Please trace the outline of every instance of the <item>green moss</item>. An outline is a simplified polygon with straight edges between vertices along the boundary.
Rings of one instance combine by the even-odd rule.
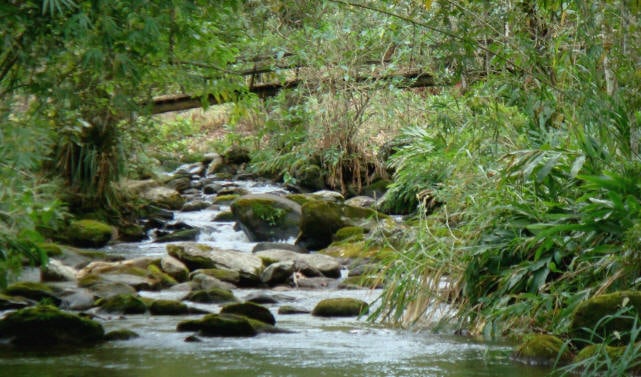
[[[346,317],[363,315],[369,313],[369,305],[365,302],[361,300],[350,298],[333,298],[320,301],[314,308],[312,311],[312,316],[331,317]]]
[[[117,330],[111,331],[104,336],[105,341],[118,341],[134,339],[139,337],[139,335],[135,332],[131,330],[125,329],[119,329],[121,330]]]
[[[227,195],[223,195],[217,196],[215,197],[213,203],[216,204],[221,204],[230,203],[239,198],[241,196],[237,194],[225,194]]]
[[[5,293],[11,296],[18,296],[40,302],[47,302],[55,305],[59,305],[61,301],[55,294],[52,288],[44,284],[36,282],[20,282],[9,285],[5,290]]]
[[[302,206],[303,205],[311,201],[319,201],[321,200],[317,198],[310,195],[300,194],[290,194],[286,196],[286,198],[295,202]]]
[[[235,221],[235,217],[231,211],[224,211],[219,213],[214,217],[213,221],[222,222]]]
[[[147,268],[147,270],[152,277],[161,281],[161,285],[165,287],[169,287],[177,284],[178,283],[174,278],[167,274],[163,271],[158,266],[154,264],[150,264]]]
[[[212,251],[212,248],[206,245],[191,243],[187,246],[182,244],[170,244],[166,246],[168,254],[181,261],[191,270],[212,268],[215,267],[215,263],[205,255],[196,255],[192,253],[187,253],[185,250],[186,247],[193,247],[204,253]]]
[[[327,248],[320,251],[321,253],[338,258],[368,258],[378,260],[383,260],[389,257],[391,253],[395,253],[393,249],[380,247],[380,246],[369,244],[365,241],[352,242],[351,240],[331,243]]]
[[[275,318],[267,308],[261,305],[249,302],[243,303],[237,303],[226,305],[221,309],[221,313],[225,313],[241,315],[250,318],[272,325],[276,324],[275,323]]]
[[[626,334],[633,325],[633,318],[629,315],[613,317],[607,320],[601,320],[608,316],[613,316],[625,306],[634,308],[633,314],[641,313],[641,291],[621,291],[613,293],[596,296],[589,299],[579,305],[573,314],[569,332],[571,337],[578,340],[588,340],[593,336],[592,332],[604,339],[610,337],[616,332],[622,334]],[[623,336],[620,340],[619,344],[623,344],[627,343],[627,337]],[[574,342],[580,347],[587,344],[579,341]]]
[[[104,329],[98,322],[62,311],[52,306],[45,305],[23,309],[9,314],[0,321],[0,338],[11,338],[14,345],[33,347],[33,346],[76,345],[96,343],[102,341],[104,337]]]
[[[333,236],[333,241],[338,242],[347,240],[354,241],[362,241],[364,238],[365,231],[362,227],[354,226],[348,226],[339,229]]]
[[[538,365],[552,365],[558,360],[567,362],[571,359],[571,355],[561,339],[553,335],[541,334],[536,334],[527,337],[523,343],[517,347],[513,355],[516,360],[529,364]]]
[[[250,204],[252,212],[254,213],[254,215],[271,226],[275,226],[280,225],[288,212],[284,209],[273,206],[273,201],[256,199],[252,199]]]
[[[59,256],[63,254],[63,250],[61,246],[57,244],[53,243],[41,243],[37,245],[39,246],[38,247],[45,252],[48,257],[54,257]]]
[[[154,315],[174,315],[189,314],[189,308],[184,304],[178,301],[172,300],[155,300],[150,304],[149,309],[150,313]]]
[[[222,281],[228,282],[234,284],[239,284],[240,280],[240,273],[237,271],[225,269],[212,268],[210,269],[200,269],[193,272],[192,276],[197,273],[201,273],[205,275],[213,277]]]
[[[133,314],[142,314],[146,312],[147,308],[143,301],[138,297],[128,294],[121,294],[98,300],[97,304],[103,310],[110,313]]]
[[[112,227],[102,222],[95,220],[79,220],[71,222],[71,223],[65,233],[66,234],[66,238],[72,245],[82,247],[101,247],[107,244],[111,239],[113,231]]]

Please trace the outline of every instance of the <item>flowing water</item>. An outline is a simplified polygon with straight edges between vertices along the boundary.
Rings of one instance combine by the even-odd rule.
[[[13,377],[49,376],[54,377],[179,377],[202,376],[238,377],[243,376],[305,377],[328,376],[372,377],[403,376],[441,376],[464,377],[498,376],[541,377],[549,373],[548,369],[515,364],[510,359],[511,345],[478,341],[469,338],[390,328],[358,318],[318,318],[307,314],[277,315],[278,304],[267,305],[275,316],[278,327],[292,331],[284,334],[262,334],[252,338],[202,338],[200,342],[186,342],[185,338],[191,334],[176,332],[177,322],[201,316],[153,316],[147,315],[101,316],[106,330],[130,329],[140,334],[139,338],[127,341],[116,341],[81,350],[31,353],[0,350],[0,376]],[[178,214],[176,219],[204,229],[198,241],[224,248],[250,251],[253,246],[242,233],[234,230],[232,223],[211,223],[211,219],[218,211],[229,209],[224,207],[220,209]],[[291,304],[310,309],[321,299],[332,297],[353,297],[372,302],[380,292],[369,290],[292,290],[265,293],[278,296],[282,304]],[[165,254],[165,245],[145,242],[134,244],[124,244],[108,248],[107,252],[125,255],[129,258],[140,256],[160,256]],[[140,292],[144,296],[155,298],[176,298],[179,293],[165,292]],[[234,294],[241,299],[261,291],[256,289],[236,289]],[[274,191],[274,187],[245,183],[252,192]],[[194,304],[200,308],[215,312],[220,308],[216,305]]]

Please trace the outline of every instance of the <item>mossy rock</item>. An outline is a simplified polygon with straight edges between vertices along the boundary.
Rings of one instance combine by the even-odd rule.
[[[178,284],[177,280],[165,272],[155,264],[150,264],[147,268],[148,273],[154,278],[160,280],[162,287],[170,287],[174,285]]]
[[[543,334],[534,334],[527,337],[524,342],[517,347],[512,356],[514,360],[531,365],[546,365],[544,366],[554,365],[557,361],[566,362],[570,361],[572,356],[567,347],[561,339],[553,335]]]
[[[348,206],[343,204],[326,201],[310,201],[301,207],[301,211],[300,233],[296,243],[310,250],[319,250],[328,246],[332,243],[334,235],[340,228],[351,226],[357,226],[365,229],[369,229],[377,224],[377,222],[390,219],[389,217],[372,209]]]
[[[220,195],[215,197],[213,203],[216,204],[228,204],[239,198],[241,196],[238,194],[227,194],[225,195]]]
[[[166,246],[168,254],[184,263],[189,269],[191,271],[198,269],[206,269],[215,267],[215,263],[208,255],[213,249],[206,245],[189,243],[189,247],[181,244],[170,244]],[[190,252],[191,248],[195,248],[195,252]]]
[[[344,241],[348,240],[353,242],[354,241],[362,241],[366,232],[362,227],[354,226],[348,226],[339,229],[333,236],[333,241],[336,242]]]
[[[291,173],[296,180],[296,184],[308,190],[315,191],[324,189],[325,185],[325,176],[324,172],[321,167],[315,164],[301,164],[295,167]]]
[[[121,329],[117,330],[114,330],[109,332],[104,336],[104,340],[109,341],[121,341],[133,339],[139,337],[139,334],[131,330],[127,329]]]
[[[217,214],[212,220],[212,221],[219,222],[228,222],[235,221],[235,219],[234,214],[230,211],[222,211]]]
[[[191,229],[187,229],[177,230],[165,235],[160,236],[155,239],[155,242],[160,243],[176,242],[185,241],[196,241],[200,233],[200,229],[196,228]]]
[[[269,194],[256,194],[241,196],[231,204],[231,209],[237,222],[248,237],[253,242],[286,240],[295,237],[298,233],[301,213],[300,205],[290,200],[280,196]]]
[[[69,227],[65,230],[65,240],[69,242],[72,246],[83,247],[92,247],[96,248],[105,246],[111,239],[113,231],[113,228],[109,225],[96,220],[78,220],[70,223]]]
[[[278,314],[283,315],[304,314],[309,314],[310,310],[301,307],[290,305],[284,305],[278,308]]]
[[[177,326],[177,331],[187,331],[198,332],[201,336],[220,337],[249,337],[257,335],[258,331],[253,327],[248,318],[242,316],[231,314],[209,314],[198,320],[191,320],[180,322]]]
[[[286,195],[286,198],[295,202],[302,206],[303,205],[309,202],[314,201],[320,201],[320,199],[311,195],[305,194],[290,194]]]
[[[388,189],[388,188],[393,182],[389,180],[385,179],[380,179],[376,181],[365,187],[361,190],[361,194],[377,199],[382,198],[385,193]]]
[[[334,242],[324,249],[320,250],[320,253],[338,258],[350,258],[348,259],[362,258],[378,260],[387,259],[394,250],[390,248],[385,248],[375,245],[369,244],[365,241],[356,241],[346,240],[348,241]]]
[[[142,314],[146,312],[147,308],[144,302],[139,297],[127,294],[120,294],[98,300],[97,304],[103,311],[111,313],[128,314]]]
[[[36,282],[18,282],[8,286],[5,290],[5,293],[10,296],[18,296],[38,302],[46,302],[56,306],[60,305],[61,301],[56,295],[52,288],[44,284]]]
[[[49,258],[53,257],[57,257],[62,255],[63,253],[63,248],[59,245],[55,243],[40,243],[37,245]]]
[[[14,345],[27,347],[54,346],[72,346],[94,344],[104,340],[104,330],[101,324],[90,319],[62,311],[50,305],[42,305],[16,311],[9,314],[0,321],[0,338],[10,338]]]
[[[569,331],[575,345],[580,348],[590,343],[590,338],[595,335],[603,339],[613,338],[615,332],[624,335],[616,345],[626,344],[629,338],[625,335],[633,325],[634,319],[630,317],[638,316],[641,311],[641,291],[621,291],[613,293],[595,296],[581,303],[573,313]],[[605,317],[614,315],[621,310],[624,306],[629,307],[632,311],[627,313],[623,316],[618,316],[604,321]]]
[[[216,279],[236,285],[240,284],[241,278],[240,273],[237,271],[227,269],[217,268],[212,268],[208,269],[199,269],[195,271],[190,274],[190,279],[194,276],[199,273],[216,278]]]
[[[189,301],[201,303],[221,303],[233,301],[238,301],[231,290],[216,288],[211,288],[207,290],[198,290],[191,292],[185,299]]]
[[[320,301],[312,311],[312,316],[329,317],[343,317],[360,316],[369,312],[369,305],[364,301],[351,298],[331,298]]]
[[[0,311],[16,309],[21,309],[33,305],[33,303],[27,299],[23,297],[16,297],[7,295],[0,293]]]
[[[221,313],[234,314],[240,315],[260,321],[271,325],[275,325],[275,319],[271,312],[265,307],[261,305],[249,302],[243,303],[237,303],[226,305],[221,309]]]
[[[125,242],[139,242],[147,238],[146,230],[142,225],[136,224],[123,224],[118,227],[118,232],[119,240]]]
[[[149,310],[152,315],[178,315],[187,314],[190,312],[188,306],[178,301],[172,300],[154,300],[149,306]]]

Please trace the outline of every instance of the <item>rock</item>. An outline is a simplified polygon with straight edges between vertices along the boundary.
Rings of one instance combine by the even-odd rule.
[[[545,366],[555,365],[557,360],[566,362],[570,360],[571,356],[568,348],[561,339],[553,335],[541,334],[536,334],[526,337],[525,341],[519,345],[513,353],[512,358],[516,361],[530,365]]]
[[[320,289],[333,288],[337,286],[338,284],[337,280],[332,278],[316,277],[309,278],[305,277],[299,277],[295,275],[292,283],[294,287],[305,289]]]
[[[112,270],[103,270],[99,269],[91,271],[91,263],[86,269],[81,270],[78,274],[78,286],[94,290],[97,285],[122,284],[129,285],[137,291],[144,290],[158,290],[168,285],[166,281],[164,281],[164,277],[139,267],[123,265],[114,265]]]
[[[194,272],[191,276],[191,283],[193,290],[207,290],[213,288],[217,288],[221,289],[230,290],[237,287],[233,284],[219,279],[213,276],[200,272]],[[208,270],[196,270],[199,271],[210,271]]]
[[[154,264],[148,266],[147,270],[152,277],[156,279],[160,282],[160,288],[168,288],[179,283],[172,277],[161,270],[161,268]]]
[[[259,242],[252,248],[252,253],[256,253],[260,251],[269,250],[271,249],[286,250],[292,251],[297,253],[306,254],[310,252],[303,248],[298,245],[291,244],[278,242]]]
[[[17,296],[38,302],[44,301],[57,306],[61,304],[61,299],[56,294],[52,288],[44,284],[35,282],[18,282],[8,286],[4,293],[10,296]]]
[[[613,293],[595,296],[581,303],[574,311],[569,329],[569,335],[574,339],[573,342],[577,347],[581,348],[587,344],[591,338],[606,339],[614,338],[613,333],[617,332],[622,335],[621,339],[615,345],[623,345],[628,341],[628,337],[626,336],[633,324],[634,319],[629,316],[614,316],[621,308],[628,307],[633,308],[633,313],[641,313],[641,291],[621,291]],[[613,316],[610,320],[602,320],[607,316]]]
[[[92,247],[96,248],[105,246],[111,239],[114,232],[114,229],[109,225],[96,220],[80,220],[76,221],[72,221],[64,232],[63,238],[73,246],[82,247]]]
[[[292,176],[296,179],[296,183],[303,188],[312,191],[321,190],[325,187],[324,174],[323,170],[319,166],[315,164],[302,164],[294,168],[292,172]]]
[[[183,212],[190,212],[202,210],[207,208],[211,206],[211,203],[206,201],[200,200],[194,200],[188,202],[184,204],[181,210]]]
[[[214,337],[214,336],[227,337],[249,337],[257,335],[257,330],[251,324],[248,318],[242,316],[230,314],[209,314],[198,320],[191,320],[180,322],[177,326],[177,331],[189,331],[198,332],[200,335]]]
[[[247,253],[231,250],[224,250],[196,243],[183,243],[179,244],[172,244],[167,246],[168,254],[180,260],[184,263],[192,270],[200,268],[219,268],[237,271],[240,275],[241,282],[247,285],[260,282],[259,276],[263,266],[262,260],[254,255]]]
[[[100,280],[98,279],[90,285],[86,287],[95,296],[99,298],[107,298],[113,296],[124,294],[134,295],[137,294],[136,289],[129,285],[124,283],[118,282],[112,282]]]
[[[278,308],[278,314],[284,315],[301,314],[309,314],[310,310],[301,307],[288,305],[285,305]]]
[[[194,335],[190,335],[184,339],[185,342],[190,343],[195,343],[202,342],[202,340],[196,336]]]
[[[233,145],[228,149],[226,150],[223,156],[225,163],[230,164],[241,164],[245,163],[250,162],[251,158],[248,150],[244,148],[237,145]]]
[[[231,211],[223,211],[216,214],[212,220],[212,221],[217,222],[230,222],[235,221],[235,217]]]
[[[278,262],[271,264],[263,270],[260,277],[262,282],[270,286],[273,286],[285,283],[289,280],[294,272],[294,263],[293,259],[288,261]]]
[[[133,339],[139,337],[139,335],[135,332],[131,330],[125,329],[121,329],[119,330],[114,330],[109,332],[104,336],[104,340],[109,341],[121,341]]]
[[[216,154],[213,159],[209,162],[209,165],[207,171],[207,176],[212,175],[220,171],[221,167],[224,165],[224,161],[222,156]]]
[[[147,310],[147,308],[143,301],[138,297],[133,295],[123,294],[101,299],[99,299],[97,303],[101,310],[109,313],[128,314],[144,314]]]
[[[365,231],[362,227],[352,226],[347,226],[337,230],[333,237],[333,241],[336,242],[346,241],[348,240],[352,242],[357,241],[362,241],[364,238]]]
[[[317,304],[312,311],[312,316],[333,317],[343,317],[358,316],[369,313],[369,305],[365,302],[361,300],[350,298],[331,298],[329,299],[324,299]]]
[[[342,203],[344,200],[344,196],[340,193],[335,191],[325,190],[321,190],[310,194],[314,197],[323,201],[335,203]]]
[[[241,280],[240,273],[237,271],[227,269],[217,268],[213,268],[211,269],[199,269],[191,273],[190,278],[192,281],[197,274],[203,274],[208,276],[213,277],[221,281],[236,285],[240,284]]]
[[[33,302],[26,299],[22,297],[15,297],[6,295],[0,293],[0,311],[25,308],[26,307],[33,305]]]
[[[87,289],[80,288],[76,288],[70,292],[66,292],[62,295],[61,299],[62,301],[60,305],[61,309],[76,310],[86,310],[92,308],[95,304],[95,297],[93,293]]]
[[[331,244],[334,234],[340,229],[346,226],[358,226],[368,229],[375,226],[377,221],[384,219],[388,219],[388,216],[377,212],[371,209],[355,207],[324,201],[308,201],[301,208],[300,232],[296,244],[311,250],[319,250],[324,248]]]
[[[147,239],[147,235],[145,227],[141,225],[137,224],[124,224],[119,226],[118,231],[118,240],[124,242],[139,242]]]
[[[266,265],[279,262],[290,261],[297,263],[294,267],[294,271],[304,271],[307,264],[310,269],[309,276],[316,276],[316,274],[311,274],[311,270],[318,270],[323,276],[337,278],[341,276],[341,265],[335,258],[321,254],[302,254],[286,250],[274,250],[266,250],[253,254],[262,259]]]
[[[157,237],[154,242],[161,243],[173,242],[188,241],[196,241],[200,233],[200,229],[196,228],[191,229],[187,229],[174,231]]]
[[[251,302],[257,304],[274,304],[280,301],[293,301],[294,299],[293,297],[284,295],[278,295],[268,294],[261,292],[257,292],[249,294],[245,298],[245,302]]]
[[[63,263],[55,259],[49,259],[48,263],[41,268],[41,281],[48,282],[75,281],[77,271],[72,267],[64,265]]]
[[[241,196],[231,204],[231,209],[241,228],[252,242],[285,240],[296,237],[299,231],[299,225],[301,213],[301,208],[299,204],[283,197],[270,194],[256,194]]]
[[[187,280],[189,276],[189,271],[185,264],[179,260],[171,256],[167,255],[161,258],[161,267],[163,271],[174,278],[177,282],[183,282]]]
[[[150,304],[149,309],[150,314],[155,315],[176,315],[189,314],[190,312],[188,306],[178,301],[170,300],[155,300]]]
[[[191,292],[187,295],[186,300],[194,302],[203,303],[221,303],[233,301],[238,301],[234,295],[231,290],[222,289],[218,288],[212,288],[207,290],[198,290]]]
[[[237,199],[242,195],[236,194],[230,194],[224,195],[218,194],[214,199],[213,203],[219,205],[224,205],[232,203],[232,202]]]
[[[221,185],[217,184],[206,184],[203,188],[203,193],[206,195],[212,195],[217,193],[222,187]]]
[[[0,321],[0,338],[10,338],[13,345],[28,347],[72,346],[94,344],[100,342],[104,339],[104,329],[98,322],[73,314],[62,311],[52,306],[46,305],[42,305],[23,309],[10,313]]]
[[[221,310],[221,314],[234,314],[243,316],[263,322],[274,326],[276,322],[274,317],[270,311],[265,307],[261,305],[249,302],[244,303],[236,303],[230,304],[223,306]]]
[[[191,188],[191,180],[189,176],[176,176],[174,177],[173,177],[165,183],[166,187],[177,191],[178,192],[184,192],[189,189]]]
[[[347,205],[355,207],[368,208],[372,208],[375,206],[376,202],[377,201],[373,198],[368,196],[357,196],[346,200],[344,203]]]
[[[164,209],[173,210],[180,210],[183,206],[185,201],[178,191],[174,189],[166,187],[153,187],[143,193],[142,197],[154,205]]]

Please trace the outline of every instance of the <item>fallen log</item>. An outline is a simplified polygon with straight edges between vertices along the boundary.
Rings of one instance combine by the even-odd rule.
[[[179,111],[202,107],[206,105],[210,106],[234,101],[244,94],[241,92],[236,92],[231,95],[223,96],[218,96],[211,94],[204,96],[180,95],[173,95],[158,97],[154,98],[150,105],[152,114],[157,114],[175,111]],[[378,76],[360,76],[353,79],[353,82],[360,83],[386,81],[395,82],[396,87],[407,88],[413,88],[435,86],[433,76],[424,72],[418,71],[412,71],[404,73],[396,73]],[[254,85],[246,89],[248,93],[252,93],[261,98],[266,98],[274,96],[281,90],[295,88],[304,81],[300,79],[295,79],[278,83],[270,83]]]

